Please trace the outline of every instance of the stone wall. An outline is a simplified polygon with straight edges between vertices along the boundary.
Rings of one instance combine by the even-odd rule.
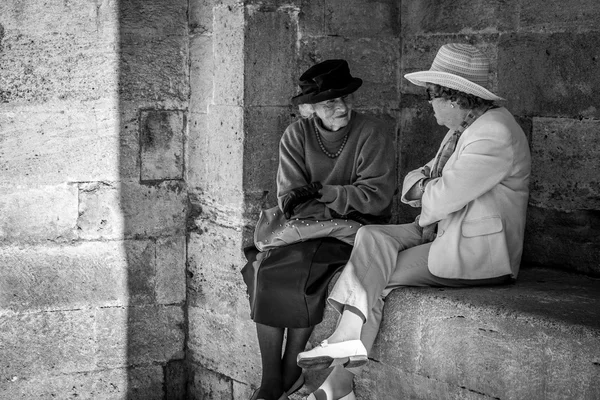
[[[184,139],[187,132],[187,112],[189,95],[187,1],[134,0],[122,1],[35,1],[3,0],[0,4],[0,361],[0,399],[60,398],[99,399],[143,399],[184,398],[185,283],[185,220],[187,209],[187,189],[184,180]]]

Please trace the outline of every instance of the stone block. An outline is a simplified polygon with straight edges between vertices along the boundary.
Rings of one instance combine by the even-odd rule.
[[[9,0],[0,4],[0,13],[3,17],[4,32],[0,70],[3,84],[0,90],[0,103],[51,103],[57,101],[95,101],[99,99],[111,97],[118,78],[118,60],[114,49],[118,39],[117,15],[114,3],[98,5],[94,3],[78,4],[55,0],[49,1],[42,9],[32,3],[26,5],[19,1]]]
[[[429,70],[434,59],[440,47],[445,44],[450,43],[465,43],[472,44],[485,54],[490,59],[489,89],[502,97],[506,97],[498,89],[498,70],[497,65],[498,61],[498,51],[497,44],[499,35],[495,33],[485,34],[472,34],[466,33],[458,35],[446,35],[424,36],[409,37],[402,41],[402,46],[400,63],[401,69],[400,73],[402,77],[400,83],[401,93],[408,94],[424,95],[424,88],[413,84],[403,77],[405,74],[418,71]]]
[[[326,0],[312,0],[309,2],[303,2],[302,6],[298,15],[298,23],[299,29],[304,37],[313,37],[326,35],[325,14],[325,4]]]
[[[592,276],[600,277],[600,267],[598,263],[600,256],[600,211],[592,209],[568,210],[559,210],[531,205],[528,207],[522,263],[526,265],[544,265],[581,273]]]
[[[533,118],[532,149],[532,168],[530,188],[530,203],[545,208],[551,208],[563,210],[600,210],[600,178],[598,174],[600,167],[600,146],[597,139],[600,121],[556,118],[539,118]]]
[[[156,248],[156,299],[159,304],[172,304],[185,302],[186,296],[186,239],[183,235],[178,237],[162,238],[157,239]]]
[[[244,7],[240,4],[228,5],[224,4],[213,7],[214,17],[213,28],[215,81],[220,83],[214,87],[214,104],[220,105],[239,106],[244,103],[244,91],[245,81],[244,77],[245,53],[244,49],[245,21]]]
[[[270,206],[276,205],[277,200],[276,189],[276,177],[279,160],[279,142],[283,133],[289,124],[294,121],[297,110],[291,110],[287,107],[253,107],[246,111],[245,117],[246,133],[246,140],[244,152],[247,156],[244,159],[244,182],[245,190],[260,193],[267,197]]]
[[[597,73],[598,67],[597,44],[600,39],[600,32],[579,33],[567,32],[550,34],[528,33],[514,33],[502,35],[498,43],[498,66],[499,86],[501,95],[509,100],[511,111],[519,115],[535,115],[597,118],[600,114],[597,105],[600,101],[600,94],[595,88],[600,87],[600,77]]]
[[[387,0],[365,2],[364,0],[327,0],[324,5],[324,21],[327,34],[333,36],[369,38],[394,37],[398,35],[400,31],[400,14],[397,1]],[[368,11],[366,8],[368,3]]]
[[[401,7],[402,35],[406,37],[414,35],[449,33],[462,34],[487,34],[493,32],[500,32],[513,30],[517,28],[518,12],[521,3],[516,0],[496,0],[492,1],[480,0],[473,1],[469,0],[403,0]]]
[[[460,394],[477,394],[489,398],[524,399],[560,399],[569,398],[594,399],[600,390],[597,379],[600,372],[593,366],[600,357],[597,332],[600,326],[596,315],[600,298],[594,279],[542,269],[523,269],[516,284],[488,288],[444,289],[405,288],[393,291],[386,300],[384,319],[368,367],[370,376],[384,376],[392,366],[398,373],[398,382],[389,386],[369,384],[369,380],[357,382],[357,390],[365,398],[390,398],[390,393],[405,397],[421,399],[436,398],[463,398]]]
[[[190,114],[200,113],[207,114],[208,108],[212,101],[215,88],[214,79],[215,69],[214,65],[215,59],[213,52],[215,47],[211,36],[192,36],[190,39],[190,95],[189,106]]]
[[[121,101],[146,101],[150,99],[157,101],[172,101],[187,104],[189,96],[188,56],[189,52],[187,36],[169,36],[164,39],[149,39],[142,41],[135,39],[125,40],[121,45],[121,50],[119,92]]]
[[[190,393],[188,398],[192,400],[211,399],[223,399],[246,398],[250,398],[252,393],[242,397],[234,397],[232,390],[232,383],[236,383],[225,375],[217,373],[200,365],[192,365],[195,372],[193,379],[189,384]]]
[[[219,314],[225,314],[243,318],[249,315],[245,284],[240,271],[245,262],[241,249],[241,235],[238,229],[227,228],[214,224],[202,224],[199,228],[198,233],[190,234],[188,241],[188,304],[205,308],[209,311]]]
[[[119,3],[119,10],[120,34],[126,41],[133,40],[149,40],[164,39],[172,36],[185,37],[188,35],[187,13],[188,9],[188,0],[175,0],[167,2],[160,0],[132,0]]]
[[[186,119],[184,111],[178,110],[142,110],[140,114],[140,134],[141,181],[170,180],[183,178],[183,139],[186,128]]]
[[[185,226],[185,220],[187,201],[184,185],[174,180],[153,185],[140,185],[136,183],[124,182],[120,184],[100,183],[89,183],[81,184],[79,198],[80,203],[78,225],[79,237],[90,240],[99,239],[114,239],[123,238],[168,236],[181,234]]]
[[[261,373],[260,353],[256,337],[256,328],[254,322],[248,318],[244,319],[226,314],[218,313],[204,307],[199,307],[190,305],[188,309],[189,327],[187,346],[187,354],[194,366],[198,364],[208,369],[240,382],[259,382]],[[224,351],[223,343],[227,343],[227,351]]]
[[[297,92],[297,77],[294,76],[296,60],[297,25],[294,14],[283,10],[275,11],[256,11],[249,14],[246,21],[245,48],[245,67],[244,71],[245,85],[244,104],[248,106],[287,106],[291,97]]]
[[[119,180],[122,171],[134,168],[130,165],[120,166],[120,155],[127,153],[120,147],[118,105],[109,99],[100,101],[75,104],[68,102],[58,102],[52,105],[12,106],[0,106],[0,124],[3,128],[0,134],[0,183],[18,182],[24,185],[47,185],[71,182],[106,180],[111,181]]]
[[[595,0],[581,0],[571,3],[566,3],[560,0],[544,0],[542,1],[532,1],[524,2],[519,5],[519,25],[521,29],[536,32],[543,31],[547,32],[566,31],[576,31],[580,32],[588,30],[596,30],[600,20],[598,2]]]
[[[47,186],[29,187],[13,185],[0,185],[0,241],[18,241],[29,242],[43,240],[70,240],[74,238],[77,218],[77,185],[63,184],[55,186]]]
[[[213,28],[213,8],[215,1],[213,0],[195,0],[190,2],[189,3],[189,25],[190,33],[194,35],[201,34],[211,35]]]
[[[155,302],[155,257],[156,247],[152,241],[130,241],[120,242],[85,242],[69,244],[60,244],[0,246],[0,309],[22,312],[54,311],[64,309],[81,309],[93,306],[112,306],[132,304],[150,304]]]
[[[119,367],[130,365],[147,365],[166,362],[175,359],[184,359],[184,340],[185,334],[183,329],[184,319],[182,306],[149,306],[151,307],[104,308],[96,310],[96,324],[94,328],[96,332],[99,352],[96,356],[98,361],[98,366],[102,368]]]
[[[398,78],[398,63],[400,59],[400,42],[398,38],[360,38],[350,41],[344,37],[330,36],[326,37],[301,38],[300,57],[299,65],[303,65],[300,73],[317,62],[333,58],[342,58],[348,61],[352,76],[363,78],[363,84],[355,94],[355,107],[373,109],[397,109],[399,101]]]
[[[133,400],[160,400],[164,399],[162,368],[158,366],[136,368],[96,371],[87,371],[74,374],[55,376],[40,376],[23,379],[12,380],[8,383],[1,382],[0,387],[0,398],[7,399],[20,399],[24,400],[36,398],[45,399],[51,399],[111,400],[125,398]]]
[[[90,310],[73,310],[24,314],[2,313],[0,317],[0,374],[2,383],[39,376],[71,374],[95,369],[97,345],[95,338],[94,323],[94,312]]]
[[[189,133],[186,138],[185,147],[186,182],[190,191],[202,190],[208,186],[211,177],[207,174],[208,165],[207,164],[209,158],[208,149],[208,145],[210,133],[208,124],[209,122],[209,116],[204,113],[189,113]]]
[[[206,149],[204,163],[206,176],[205,181],[206,187],[204,188],[206,195],[210,196],[217,203],[226,207],[239,208],[243,199],[243,170],[245,131],[244,122],[244,110],[240,107],[215,106],[210,108],[208,119],[208,128],[205,140]]]
[[[187,379],[187,365],[185,360],[175,360],[168,362],[164,368],[165,399],[172,400],[186,400],[189,398],[186,397],[188,384]]]
[[[42,399],[52,399],[113,400],[119,398],[123,398],[127,395],[128,387],[129,373],[135,373],[140,370],[136,368],[135,370],[119,369],[114,370],[90,371],[65,375],[51,376],[37,376],[24,379],[13,377],[9,379],[3,379],[0,385],[0,398],[4,399],[25,400],[37,398]],[[162,396],[162,392],[159,387],[153,387],[152,390]],[[152,393],[148,393],[147,399],[162,399],[162,397],[153,397]]]

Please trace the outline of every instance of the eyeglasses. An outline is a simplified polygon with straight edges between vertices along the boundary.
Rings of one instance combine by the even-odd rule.
[[[346,106],[350,105],[354,102],[351,95],[346,95],[341,97],[317,103],[318,104],[329,110],[335,109],[337,106],[339,101],[340,102],[342,103]]]
[[[434,99],[442,97],[442,96],[434,94],[433,94],[431,89],[429,88],[427,88],[426,90],[427,102],[428,100],[429,104],[433,104],[432,103]]]

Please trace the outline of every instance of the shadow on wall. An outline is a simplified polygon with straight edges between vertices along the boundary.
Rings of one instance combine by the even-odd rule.
[[[171,2],[135,0],[119,0],[119,68],[118,95],[120,122],[120,165],[119,202],[123,219],[124,244],[128,266],[127,276],[129,295],[126,322],[126,350],[128,378],[127,399],[185,399],[184,345],[185,341],[185,220],[187,205],[187,190],[183,178],[184,134],[187,122],[186,116],[189,86],[188,77],[188,60],[187,1],[179,0]]]

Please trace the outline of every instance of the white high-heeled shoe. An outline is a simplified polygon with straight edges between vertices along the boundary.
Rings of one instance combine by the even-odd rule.
[[[356,400],[356,397],[353,390],[351,392],[344,396],[336,400]],[[305,400],[316,400],[316,398],[312,392]]]

